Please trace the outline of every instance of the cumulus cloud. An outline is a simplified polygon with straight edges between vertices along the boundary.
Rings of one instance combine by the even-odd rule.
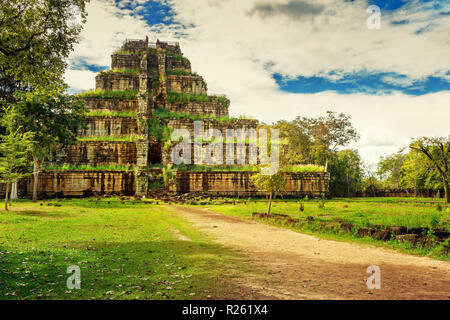
[[[72,70],[68,69],[65,74],[65,81],[69,84],[72,91],[83,91],[95,88],[95,75],[97,74],[88,70]]]
[[[277,15],[283,15],[289,18],[294,19],[300,19],[304,17],[311,17],[320,14],[326,8],[322,5],[315,5],[315,4],[300,0],[293,0],[286,3],[276,4],[266,2],[264,3],[256,3],[254,7],[249,11],[249,15],[257,14],[263,17],[271,17]]]

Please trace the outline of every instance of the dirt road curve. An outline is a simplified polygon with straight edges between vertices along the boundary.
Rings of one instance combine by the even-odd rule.
[[[372,246],[326,240],[288,230],[210,212],[206,209],[193,209],[172,206],[174,210],[193,223],[197,227],[205,231],[219,243],[238,251],[250,259],[251,263],[264,271],[264,277],[245,277],[236,287],[228,298],[243,299],[249,298],[254,299],[274,298],[279,299],[441,299],[450,300],[450,263],[427,258],[398,253],[394,251]],[[366,280],[370,275],[365,272],[369,265],[378,265],[381,270],[381,290],[367,290]]]

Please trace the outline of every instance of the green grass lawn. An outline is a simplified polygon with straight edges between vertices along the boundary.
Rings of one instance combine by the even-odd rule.
[[[22,201],[12,203],[10,212],[0,211],[0,299],[204,299],[220,297],[227,286],[223,282],[236,277],[244,268],[240,257],[224,248],[215,244],[203,234],[193,229],[190,224],[175,213],[160,205],[138,204],[114,202],[75,199],[70,200],[38,202]],[[69,265],[78,265],[81,269],[81,290],[69,290],[65,284],[69,276],[66,272]]]
[[[418,246],[413,248],[410,243],[400,243],[395,239],[385,242],[367,237],[362,238],[357,235],[357,228],[381,226],[381,227],[404,226],[408,228],[431,227],[440,227],[450,231],[450,206],[444,204],[441,200],[427,199],[397,198],[352,198],[354,199],[310,200],[286,200],[276,200],[272,206],[272,213],[288,215],[295,219],[299,219],[306,222],[295,226],[285,226],[292,229],[332,239],[362,242],[391,247],[405,252],[434,257],[450,261],[448,255],[443,256],[440,252],[443,247],[424,247]],[[255,201],[250,199],[244,203],[213,205],[209,206],[211,210],[221,213],[252,220],[252,213],[256,212],[265,213],[267,209],[267,201]],[[354,224],[353,233],[347,233],[329,226],[338,219]],[[265,221],[271,224],[276,224],[284,227],[283,223],[272,221]],[[300,202],[304,204],[304,212],[300,211]],[[312,221],[308,221],[308,217],[313,217]],[[442,208],[439,211],[438,205]],[[324,223],[328,226],[323,227]]]

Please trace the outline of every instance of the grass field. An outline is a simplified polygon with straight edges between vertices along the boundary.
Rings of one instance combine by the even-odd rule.
[[[256,269],[249,270],[247,258],[220,246],[177,214],[165,206],[141,202],[122,201],[113,198],[100,201],[93,199],[51,200],[34,203],[24,200],[12,202],[10,212],[0,211],[0,299],[197,299],[222,298],[229,285],[243,275],[256,274]],[[339,218],[360,227],[379,225],[415,227],[438,226],[450,230],[450,209],[444,203],[429,199],[368,198],[364,199],[303,200],[304,212],[299,211],[300,201],[275,201],[272,213],[287,214],[294,218],[306,221],[313,216],[312,221],[296,226],[286,226],[279,222],[267,221],[265,222],[330,239],[367,243],[393,248],[405,252],[449,260],[448,256],[441,256],[439,247],[413,247],[408,243],[400,243],[393,239],[386,242],[320,227],[321,223]],[[247,201],[243,203],[213,205],[211,201],[207,206],[214,211],[251,220],[253,212],[266,212],[267,201]],[[75,264],[81,268],[81,290],[69,290],[66,285],[67,268]],[[442,210],[438,210],[437,202],[441,204]]]
[[[222,282],[239,274],[241,266],[240,258],[214,243],[201,233],[195,230],[182,218],[160,205],[122,203],[118,201],[109,203],[75,199],[70,200],[38,202],[22,201],[13,203],[9,212],[0,211],[0,299],[201,299],[220,297],[225,286]],[[67,267],[71,265],[78,265],[81,269],[81,290],[68,290],[66,284],[68,276]]]
[[[353,198],[355,199],[311,200],[299,200],[276,201],[272,207],[272,213],[288,215],[294,219],[299,219],[306,222],[295,226],[284,226],[281,222],[271,221],[266,221],[267,223],[274,224],[327,238],[360,242],[386,246],[405,252],[429,256],[450,261],[448,255],[443,256],[440,252],[444,247],[424,247],[418,246],[414,247],[409,243],[400,243],[395,239],[385,242],[366,237],[359,237],[356,232],[358,228],[374,227],[379,226],[383,228],[394,226],[403,226],[409,228],[440,227],[446,230],[450,230],[450,206],[444,204],[442,200],[405,198]],[[208,207],[214,211],[247,219],[252,219],[252,213],[256,212],[265,213],[267,209],[267,201],[254,201],[250,199],[245,203],[213,205]],[[354,225],[353,233],[346,233],[341,230],[330,227],[330,223],[337,220],[345,221]],[[304,211],[300,211],[300,203],[303,203]]]

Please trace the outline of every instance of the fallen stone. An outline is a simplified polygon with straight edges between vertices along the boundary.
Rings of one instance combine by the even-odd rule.
[[[352,228],[353,228],[353,224],[345,222],[341,222],[340,227],[343,230],[347,232],[351,232]]]
[[[358,231],[358,235],[362,237],[369,236],[371,236],[375,231],[374,229],[366,228],[359,228]]]
[[[403,226],[398,226],[400,227],[395,226],[393,227],[389,227],[390,232],[396,235],[400,235],[408,233],[407,232],[407,228]]]
[[[371,236],[373,238],[378,240],[387,241],[390,239],[390,235],[391,235],[390,231],[386,230],[377,230],[379,231],[375,231]]]
[[[404,235],[399,235],[397,236],[397,240],[401,242],[409,242],[415,244],[416,244],[419,238],[419,235],[417,234],[406,234]]]
[[[450,231],[442,229],[436,229],[434,230],[434,234],[438,239],[442,240],[445,240],[450,237]]]

